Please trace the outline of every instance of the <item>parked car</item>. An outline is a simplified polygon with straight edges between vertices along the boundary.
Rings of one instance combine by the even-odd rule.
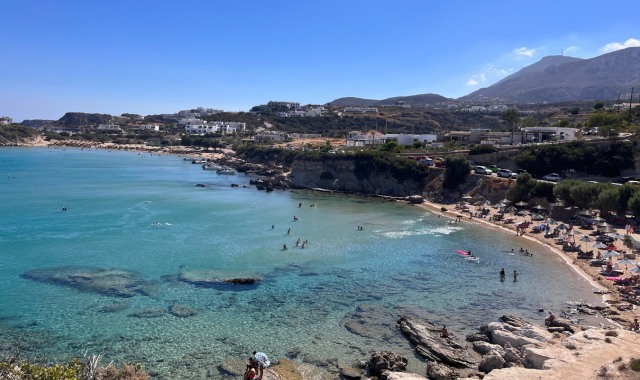
[[[555,182],[558,182],[561,178],[559,174],[555,173],[551,173],[544,176],[543,175],[543,180]]]
[[[494,165],[487,165],[486,167],[494,173],[496,173],[501,169],[498,166]]]
[[[439,157],[435,157],[434,159],[434,163],[435,167],[437,167],[441,168],[445,166],[445,162],[444,158]]]
[[[430,166],[434,166],[434,160],[428,157],[427,157],[420,159],[418,162],[425,165]]]
[[[476,174],[491,175],[493,172],[491,170],[484,166],[480,166],[480,165],[474,167],[474,171]]]
[[[528,172],[524,169],[516,169],[515,172],[516,174],[520,174]]]
[[[507,169],[499,169],[497,172],[497,176],[500,177],[507,178],[511,178],[511,177],[513,173],[511,170]]]

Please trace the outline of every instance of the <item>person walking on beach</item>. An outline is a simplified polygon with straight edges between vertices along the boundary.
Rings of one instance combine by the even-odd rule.
[[[502,268],[500,272],[500,280],[503,281],[505,280],[506,274],[504,268]]]
[[[518,278],[518,272],[515,270],[514,269],[513,276],[514,280],[512,281],[516,282]]]

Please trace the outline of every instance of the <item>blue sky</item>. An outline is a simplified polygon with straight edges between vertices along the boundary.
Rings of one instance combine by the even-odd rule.
[[[173,1],[9,0],[0,2],[0,115],[16,119],[58,119],[67,111],[121,114],[126,112],[143,114],[167,113],[200,106],[239,112],[274,99],[320,105],[340,97],[351,96],[374,99],[429,93],[456,98],[492,84],[506,76],[549,55],[563,54],[587,59],[626,46],[640,46],[640,1],[595,2],[575,1],[407,1],[403,0],[247,1]]]

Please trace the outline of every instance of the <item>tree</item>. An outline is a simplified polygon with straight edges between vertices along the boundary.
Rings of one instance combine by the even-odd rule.
[[[466,181],[469,175],[471,169],[469,164],[466,158],[462,157],[447,157],[445,160],[445,178],[443,183],[443,187],[450,189],[454,189]]]
[[[628,205],[628,209],[636,216],[640,215],[640,192],[635,192],[633,196],[629,199]]]
[[[604,108],[604,103],[601,101],[599,101],[594,104],[593,109],[598,110],[600,110]]]
[[[614,186],[609,186],[601,191],[598,195],[598,207],[601,212],[605,213],[618,210],[618,208],[620,193],[618,189],[613,187]]]
[[[512,132],[511,139],[512,145],[513,143],[513,138],[515,126],[519,121],[520,119],[520,114],[517,108],[508,108],[503,114],[503,119],[509,126]]]
[[[507,199],[513,202],[526,201],[530,199],[532,190],[535,188],[537,181],[528,173],[522,173],[517,177],[516,184],[507,191],[506,195]]]

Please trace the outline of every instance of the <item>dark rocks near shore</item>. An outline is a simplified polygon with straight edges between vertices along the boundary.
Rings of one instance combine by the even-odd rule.
[[[374,352],[368,362],[369,373],[376,376],[381,374],[384,370],[394,371],[398,371],[402,372],[406,370],[406,367],[408,363],[407,359],[397,354],[392,352],[383,351],[381,352]]]
[[[152,282],[143,280],[137,273],[125,270],[103,268],[85,267],[57,267],[55,268],[37,269],[22,274],[21,277],[26,279],[61,286],[69,287],[86,292],[91,292],[116,297],[129,298],[138,295],[154,295],[156,284]]]
[[[451,334],[445,337],[440,335],[440,329],[433,324],[427,321],[419,321],[412,318],[403,317],[398,321],[398,325],[403,334],[415,345],[416,352],[423,357],[430,361],[442,363],[457,368],[469,368],[475,365],[475,361],[469,353],[466,346]]]
[[[228,288],[231,286],[246,286],[257,285],[260,280],[259,276],[243,274],[236,275],[213,270],[197,270],[195,271],[182,271],[178,276],[178,280],[190,284],[201,287],[216,288],[220,290],[232,290],[235,288]]]

